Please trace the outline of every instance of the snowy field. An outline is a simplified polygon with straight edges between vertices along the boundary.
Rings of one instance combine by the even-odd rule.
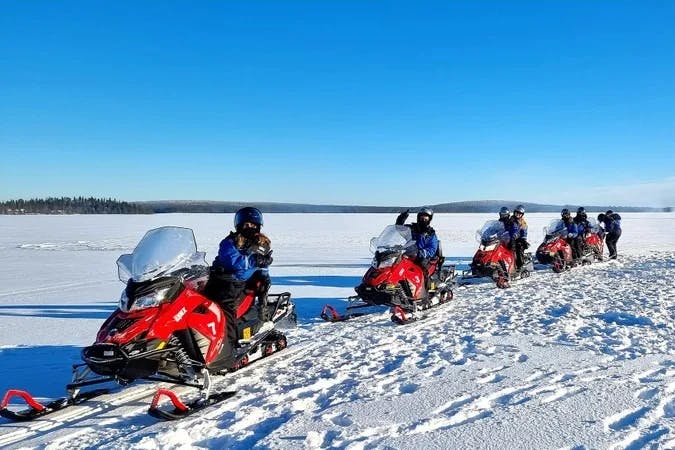
[[[296,449],[300,448],[495,449],[675,449],[675,213],[622,214],[624,233],[619,243],[620,260],[578,268],[559,275],[543,269],[501,291],[488,284],[457,288],[454,300],[426,319],[407,326],[394,325],[384,313],[336,325],[316,319],[324,303],[338,304],[353,291],[370,262],[369,239],[394,220],[396,215],[360,214],[267,214],[264,231],[272,238],[274,251],[273,292],[290,291],[299,309],[299,327],[287,333],[290,348],[217,382],[238,389],[237,397],[176,423],[160,423],[145,413],[154,387],[142,382],[108,397],[71,408],[69,415],[41,419],[30,425],[0,421],[0,448],[140,448]],[[231,228],[232,214],[173,214],[144,216],[0,216],[0,391],[21,387],[42,398],[61,396],[70,376],[70,365],[79,362],[79,348],[91,344],[99,326],[115,307],[123,286],[117,279],[115,260],[121,253],[130,252],[146,230],[167,224],[193,228],[200,248],[211,262],[218,244]],[[465,268],[476,248],[474,231],[496,214],[438,214],[433,221],[449,262]],[[542,229],[555,214],[529,214],[531,251],[542,241]],[[176,389],[189,396],[189,388]]]

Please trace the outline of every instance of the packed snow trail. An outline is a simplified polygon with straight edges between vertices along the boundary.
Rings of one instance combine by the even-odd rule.
[[[674,439],[675,365],[673,334],[673,293],[661,280],[675,277],[675,254],[664,252],[581,268],[559,275],[541,271],[505,291],[486,284],[459,289],[456,299],[425,320],[399,328],[391,323],[387,312],[341,324],[321,323],[307,325],[289,334],[289,342],[301,350],[280,355],[272,364],[261,363],[240,376],[234,376],[228,388],[239,390],[237,397],[170,426],[144,417],[147,401],[103,412],[96,420],[60,429],[56,436],[42,435],[21,445],[55,448],[117,448],[121,445],[143,448],[179,446],[184,439],[199,447],[235,448],[360,447],[413,447],[420,443],[433,447],[433,442],[452,442],[454,448],[533,448],[596,447],[639,448],[645,445],[664,445]],[[575,421],[559,423],[559,417],[575,416]],[[639,301],[626,302],[628,292]],[[603,405],[602,396],[614,399]]]

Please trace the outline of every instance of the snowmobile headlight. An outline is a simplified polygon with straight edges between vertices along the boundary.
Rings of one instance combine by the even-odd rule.
[[[484,251],[491,251],[495,249],[498,245],[499,241],[495,241],[484,245],[483,248]]]
[[[129,312],[128,306],[129,300],[127,295],[126,290],[123,290],[119,301],[119,309],[123,312]]]
[[[390,257],[383,259],[379,261],[375,260],[373,260],[373,267],[378,268],[384,268],[393,266],[397,259],[397,255],[395,255]]]
[[[155,291],[149,294],[138,297],[134,300],[129,309],[129,312],[158,306],[167,300],[167,295],[171,288],[163,288]]]

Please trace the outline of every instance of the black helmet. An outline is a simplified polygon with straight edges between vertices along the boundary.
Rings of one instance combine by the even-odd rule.
[[[566,217],[570,216],[570,212],[568,208],[563,208],[561,211],[561,217]]]
[[[584,207],[579,207],[576,214],[579,218],[584,220],[587,219],[587,215]]]
[[[420,217],[424,215],[428,216],[429,217],[429,221],[430,223],[433,217],[433,210],[429,207],[423,207],[418,211],[417,215],[417,219],[419,222]]]
[[[614,213],[613,212],[610,208],[610,210],[607,210],[605,213],[606,216],[610,216]]]
[[[606,215],[602,213],[600,213],[597,217],[598,222],[602,222],[606,219]]]
[[[525,213],[525,209],[523,205],[519,205],[514,209],[514,213],[519,213],[523,214]]]
[[[234,223],[235,229],[239,231],[241,227],[245,222],[249,222],[257,225],[258,229],[263,226],[263,216],[260,210],[256,208],[252,207],[245,207],[238,210],[235,215],[234,219]]]
[[[499,215],[500,219],[507,218],[508,218],[511,212],[510,211],[507,207],[502,207],[499,212]]]

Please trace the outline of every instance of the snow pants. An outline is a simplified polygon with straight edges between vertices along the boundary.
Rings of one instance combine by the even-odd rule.
[[[617,230],[619,231],[607,233],[605,241],[609,252],[609,259],[616,259],[617,255],[617,242],[621,235],[621,230]]]

